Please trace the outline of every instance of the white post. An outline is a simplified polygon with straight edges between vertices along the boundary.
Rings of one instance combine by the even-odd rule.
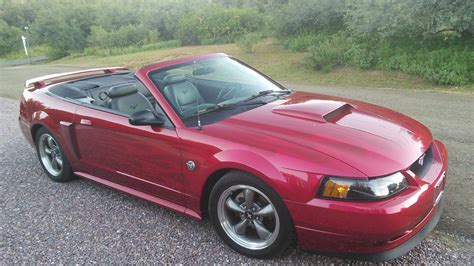
[[[25,36],[21,36],[24,49],[26,55],[30,55],[28,53],[27,45],[27,42],[25,41],[27,41]]]

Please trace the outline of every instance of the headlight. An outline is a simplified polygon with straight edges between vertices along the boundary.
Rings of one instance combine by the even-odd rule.
[[[371,180],[363,180],[334,177],[326,177],[321,184],[319,191],[319,196],[329,198],[352,200],[379,200],[396,194],[402,191],[408,187],[408,183],[405,177],[402,173],[398,172],[391,175],[383,177],[375,178]]]

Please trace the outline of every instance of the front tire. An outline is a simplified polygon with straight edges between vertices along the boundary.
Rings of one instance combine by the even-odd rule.
[[[58,182],[65,182],[70,181],[74,179],[74,175],[67,159],[59,143],[49,130],[43,127],[38,130],[35,138],[36,148],[38,158],[43,168],[46,173],[53,181]]]
[[[209,207],[210,219],[217,233],[230,247],[238,252],[247,256],[259,258],[267,258],[272,256],[285,254],[294,245],[294,227],[288,211],[282,200],[274,190],[264,183],[255,177],[247,173],[236,171],[231,171],[221,178],[216,184],[210,194]]]

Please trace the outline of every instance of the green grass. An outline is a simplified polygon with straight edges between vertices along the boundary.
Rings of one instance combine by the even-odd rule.
[[[28,57],[24,52],[23,48],[22,48],[17,51],[4,55],[0,58],[0,62],[3,61],[8,61],[22,59],[28,59]],[[50,48],[46,46],[37,46],[29,48],[29,52],[32,57],[41,56],[45,56],[50,53]]]
[[[474,91],[474,84],[463,86],[448,86],[436,85],[422,78],[401,73],[377,70],[360,70],[350,67],[340,67],[328,73],[319,72],[309,68],[305,60],[307,53],[301,52],[289,51],[269,39],[262,42],[253,54],[246,54],[234,44],[199,46],[189,46],[174,48],[167,48],[122,55],[108,56],[91,56],[67,57],[50,63],[57,64],[68,64],[92,67],[101,66],[124,66],[135,68],[160,61],[192,55],[221,52],[237,57],[277,80],[296,84],[344,86],[353,86],[389,88],[417,89],[451,91]]]

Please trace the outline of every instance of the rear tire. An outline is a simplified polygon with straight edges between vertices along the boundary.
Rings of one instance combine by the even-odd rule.
[[[256,177],[244,172],[236,171],[231,171],[222,177],[215,185],[210,194],[209,207],[208,212],[212,223],[217,233],[231,248],[244,255],[257,258],[267,258],[288,253],[294,245],[295,239],[294,226],[289,213],[281,198],[274,190]]]
[[[59,143],[50,131],[42,126],[38,131],[35,137],[36,149],[39,161],[44,170],[49,177],[51,179],[56,182],[67,182],[75,179],[72,170],[68,161]]]

